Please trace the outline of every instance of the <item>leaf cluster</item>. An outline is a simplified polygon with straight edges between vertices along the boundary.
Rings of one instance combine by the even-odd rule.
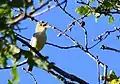
[[[98,19],[99,18],[103,15],[108,17],[108,22],[109,24],[114,22],[114,19],[113,14],[119,14],[120,4],[119,6],[120,1],[118,0],[103,0],[102,2],[94,1],[96,0],[91,0],[87,3],[86,3],[82,1],[78,3],[81,5],[81,6],[75,9],[77,10],[75,10],[79,15],[83,15],[89,17],[87,16],[93,15],[97,18],[95,18],[96,22]],[[91,6],[92,3],[97,4],[93,6],[92,4]]]

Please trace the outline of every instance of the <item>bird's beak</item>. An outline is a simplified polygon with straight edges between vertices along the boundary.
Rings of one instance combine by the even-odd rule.
[[[52,26],[47,23],[49,22],[46,22],[45,26],[46,24],[46,28],[52,28]]]
[[[52,28],[52,26],[51,25],[47,25],[47,28]]]

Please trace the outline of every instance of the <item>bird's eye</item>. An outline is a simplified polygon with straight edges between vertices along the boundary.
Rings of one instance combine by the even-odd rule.
[[[42,23],[40,23],[40,26],[42,26]]]
[[[43,25],[43,26],[47,26],[47,23],[46,23],[44,24]]]

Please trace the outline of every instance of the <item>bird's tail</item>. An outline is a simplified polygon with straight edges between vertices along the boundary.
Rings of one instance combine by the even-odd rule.
[[[32,71],[33,70],[34,62],[32,59],[32,58],[31,56],[29,60],[28,58],[28,68],[27,69],[28,71]],[[30,50],[32,54],[32,56],[35,56],[36,55],[35,52],[34,52],[31,50]]]

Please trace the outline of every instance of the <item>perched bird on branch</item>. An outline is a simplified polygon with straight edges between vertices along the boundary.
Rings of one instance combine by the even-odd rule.
[[[44,46],[46,42],[47,38],[46,34],[46,30],[47,28],[51,28],[50,24],[49,26],[47,22],[41,21],[39,22],[38,22],[36,26],[35,33],[34,32],[32,39],[31,37],[30,45],[36,49],[38,51],[40,51]],[[28,71],[32,71],[33,65],[30,66],[29,64]],[[34,51],[30,50],[32,53],[34,57],[36,55]]]

